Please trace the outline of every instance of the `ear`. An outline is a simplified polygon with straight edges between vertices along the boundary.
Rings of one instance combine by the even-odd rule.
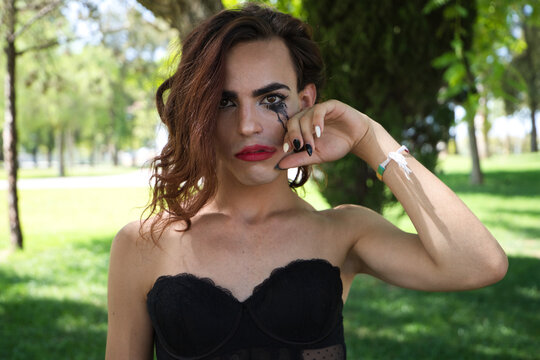
[[[317,97],[317,91],[316,86],[312,83],[308,83],[304,88],[304,89],[299,92],[301,110],[308,108],[314,105]]]

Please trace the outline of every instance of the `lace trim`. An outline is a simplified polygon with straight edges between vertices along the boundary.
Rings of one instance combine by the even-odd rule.
[[[258,292],[279,273],[283,272],[300,263],[313,262],[318,262],[326,264],[339,272],[340,272],[340,268],[334,265],[328,260],[321,258],[314,258],[310,259],[296,259],[283,266],[279,267],[273,269],[268,277],[267,277],[260,283],[254,287],[250,295],[246,299],[241,301],[233,295],[232,291],[222,286],[216,284],[215,281],[208,277],[201,277],[191,273],[185,272],[173,275],[163,275],[157,278],[153,286],[148,293],[147,297],[151,295],[151,293],[160,293],[157,289],[158,282],[159,283],[169,279],[186,278],[194,279],[208,284],[217,289],[218,289],[230,297],[235,301],[241,304],[245,304]]]
[[[262,288],[276,276],[276,275],[289,269],[292,267],[301,263],[316,262],[322,263],[328,265],[339,272],[340,272],[340,268],[331,264],[328,260],[320,258],[313,258],[311,259],[298,259],[294,260],[283,266],[273,269],[268,277],[263,280],[260,284],[256,285],[252,291],[251,295],[244,301],[246,301],[251,298]]]
[[[158,277],[153,287],[148,294],[155,288],[158,283],[169,279],[187,278],[192,279],[206,283],[211,286],[223,292],[234,299],[236,298],[229,289],[216,284],[211,278],[207,277],[200,277],[191,273],[186,272],[173,275],[163,275]]]

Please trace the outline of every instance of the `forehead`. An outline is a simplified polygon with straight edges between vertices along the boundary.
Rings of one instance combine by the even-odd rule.
[[[271,83],[278,82],[288,85],[292,90],[296,90],[296,74],[289,51],[283,40],[276,38],[265,40],[260,40],[240,43],[231,48],[226,56],[225,75],[225,89],[240,92],[251,92],[252,90],[260,88]]]

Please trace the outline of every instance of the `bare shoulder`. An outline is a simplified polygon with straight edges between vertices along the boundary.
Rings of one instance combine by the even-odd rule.
[[[342,204],[328,210],[328,216],[335,222],[350,236],[351,241],[354,241],[363,236],[368,236],[382,227],[386,227],[391,224],[381,215],[373,210],[363,206],[352,204]]]
[[[152,238],[152,222],[156,220],[151,218],[147,221],[134,221],[127,224],[120,229],[116,235],[111,245],[110,264],[110,271],[113,271],[136,280],[142,291],[147,290],[152,284],[160,262],[159,260],[163,250],[163,241],[167,236],[167,230],[161,234],[159,230],[155,231]]]
[[[152,327],[146,309],[146,295],[151,277],[151,252],[152,247],[148,240],[141,237],[141,228],[143,224],[139,221],[135,221],[124,226],[116,235],[112,243],[109,268],[108,287],[108,327],[106,357],[108,359],[126,358],[135,359],[151,359],[152,341]]]
[[[120,229],[113,240],[111,250],[111,257],[118,253],[122,255],[122,258],[126,259],[137,254],[145,251],[149,251],[152,247],[151,240],[148,236],[144,236],[145,233],[148,233],[145,228],[149,226],[140,221],[134,221],[127,224]]]
[[[114,238],[111,246],[110,263],[109,273],[113,273],[122,274],[123,277],[133,278],[132,275],[135,275],[145,268],[143,259],[147,258],[146,253],[151,251],[150,242],[141,236],[141,230],[143,225],[141,221],[134,221],[127,224],[120,229]]]

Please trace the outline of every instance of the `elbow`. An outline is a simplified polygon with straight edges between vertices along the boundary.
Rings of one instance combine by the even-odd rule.
[[[508,268],[508,259],[506,255],[502,252],[501,254],[493,258],[478,269],[477,276],[471,281],[470,288],[479,288],[491,285],[496,283],[502,280],[505,276],[507,272]]]
[[[490,271],[492,275],[492,283],[495,283],[501,281],[505,276],[507,272],[509,264],[508,259],[505,253],[503,251],[502,253],[499,257],[498,261],[496,261],[494,265],[493,264]]]

